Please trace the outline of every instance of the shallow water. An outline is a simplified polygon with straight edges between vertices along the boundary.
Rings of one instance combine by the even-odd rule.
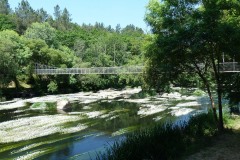
[[[66,111],[60,111],[56,109],[56,101],[49,100],[43,103],[44,99],[50,99],[42,97],[38,99],[24,100],[24,106],[15,107],[12,103],[10,107],[0,103],[0,159],[63,159],[95,159],[96,153],[104,150],[108,146],[112,144],[115,140],[124,138],[124,134],[153,125],[156,123],[168,121],[175,121],[176,125],[181,120],[187,120],[193,114],[207,111],[208,105],[206,98],[202,98],[179,96],[168,98],[159,96],[142,99],[131,99],[120,91],[114,91],[109,95],[116,95],[111,98],[97,95],[82,93],[85,97],[78,95],[71,94],[70,97],[74,99],[69,100],[67,95],[61,96],[56,99],[60,100],[62,96],[70,101],[71,107]],[[105,96],[104,91],[100,92]],[[137,93],[128,91],[131,94]],[[1,107],[6,108],[1,110]]]

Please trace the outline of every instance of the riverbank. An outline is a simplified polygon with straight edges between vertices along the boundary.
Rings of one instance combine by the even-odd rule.
[[[233,115],[228,117],[226,123],[226,127],[228,128],[228,132],[222,133],[222,134],[218,136],[213,138],[210,146],[203,148],[198,151],[185,159],[190,160],[216,160],[235,160],[240,159],[240,151],[239,153],[240,147],[240,116],[238,115]]]
[[[126,140],[121,142],[117,142],[110,148],[108,148],[107,153],[99,154],[98,159],[105,160],[112,159],[110,160],[133,159],[174,159],[197,160],[233,160],[240,159],[240,152],[239,154],[240,146],[239,142],[240,140],[240,115],[227,115],[225,118],[225,124],[226,130],[222,133],[218,132],[211,113],[206,114],[202,114],[191,118],[187,124],[183,123],[183,126],[176,126],[173,124],[156,125],[154,128],[148,128],[147,130],[143,130],[139,132],[136,132],[127,136]]]
[[[175,123],[170,123],[158,124],[153,127],[148,127],[147,129],[138,131],[128,135],[125,140],[120,142],[116,142],[113,146],[107,149],[107,152],[99,155],[98,160],[111,160],[134,159],[151,159],[155,160],[164,159],[182,159],[191,153],[193,153],[199,149],[207,146],[211,142],[212,138],[218,134],[217,128],[211,112],[205,114],[200,114],[192,117],[187,121],[182,121],[176,125]]]
[[[154,128],[148,128],[139,132],[136,132],[127,136],[126,140],[120,142],[116,142],[112,147],[107,149],[107,152],[103,154],[99,154],[98,159],[104,160],[139,159],[173,159],[196,160],[233,160],[240,159],[240,155],[239,151],[240,147],[239,141],[240,141],[240,115],[225,115],[225,131],[221,133],[218,132],[211,113],[207,114],[202,114],[191,118],[187,124],[184,123],[180,126],[176,126],[173,124],[156,125]]]

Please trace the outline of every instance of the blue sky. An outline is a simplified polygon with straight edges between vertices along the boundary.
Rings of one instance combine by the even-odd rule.
[[[144,21],[144,17],[146,9],[145,8],[149,0],[28,0],[33,9],[37,9],[44,8],[49,14],[53,15],[53,8],[58,4],[62,10],[66,7],[71,14],[72,22],[75,22],[79,24],[85,23],[88,24],[95,24],[95,22],[103,22],[105,26],[111,25],[114,29],[117,24],[120,24],[122,28],[129,24],[132,24],[138,27],[141,27],[144,31],[148,30],[145,22]],[[18,6],[18,3],[22,0],[8,0],[11,7],[13,9]]]

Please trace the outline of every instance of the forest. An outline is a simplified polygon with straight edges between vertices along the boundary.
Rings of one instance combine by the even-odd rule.
[[[33,73],[35,63],[61,68],[98,67],[123,66],[139,64],[143,65],[143,59],[144,45],[147,40],[147,36],[142,29],[130,24],[123,28],[119,24],[115,27],[96,22],[95,25],[87,24],[77,24],[72,22],[71,13],[65,8],[60,8],[57,4],[54,8],[54,13],[52,16],[42,8],[35,10],[32,8],[27,0],[22,0],[17,7],[13,10],[7,0],[1,0],[0,7],[0,56],[2,57],[0,60],[0,93],[1,97],[11,97],[17,95],[8,95],[13,93],[10,88],[14,88],[14,92],[29,90],[33,91],[38,94],[65,93],[80,91],[97,90],[107,88],[119,88],[127,86],[139,86],[141,83],[142,75],[60,75],[38,76]]]

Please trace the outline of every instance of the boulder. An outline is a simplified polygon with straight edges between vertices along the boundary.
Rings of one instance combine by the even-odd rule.
[[[61,100],[57,102],[57,110],[70,111],[71,109],[71,105],[69,101],[67,100]]]

